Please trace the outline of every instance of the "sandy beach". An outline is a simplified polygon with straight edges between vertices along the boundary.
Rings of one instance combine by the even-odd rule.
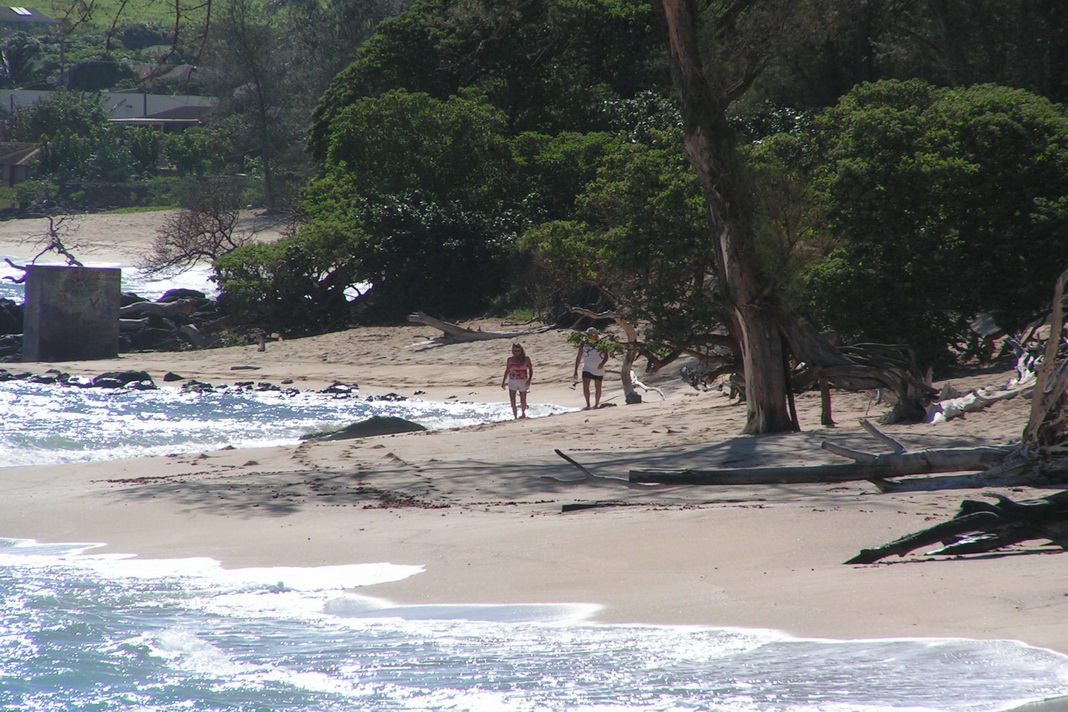
[[[583,412],[581,387],[571,381],[575,354],[562,329],[518,336],[536,366],[531,400],[575,409],[565,414],[461,429],[125,461],[1,469],[0,536],[55,542],[102,542],[108,550],[153,558],[207,556],[229,567],[387,562],[424,566],[425,573],[361,591],[402,603],[594,603],[602,607],[596,621],[771,628],[810,638],[930,637],[1010,638],[1068,653],[1068,559],[1058,549],[1035,542],[1001,554],[953,558],[916,555],[861,567],[842,564],[862,548],[874,547],[952,516],[964,498],[981,498],[989,492],[955,488],[951,477],[884,494],[867,482],[831,485],[633,488],[624,481],[631,469],[771,466],[839,461],[819,446],[825,441],[879,453],[887,451],[859,427],[861,418],[877,419],[887,408],[867,393],[835,393],[836,428],[821,427],[817,392],[797,398],[803,432],[765,437],[740,437],[745,410],[718,391],[699,392],[679,378],[678,365],[642,379],[664,393],[645,392],[643,404],[624,405],[617,374],[605,379],[606,408]],[[427,326],[364,327],[308,339],[270,341],[263,352],[254,346],[171,353],[128,354],[107,361],[3,364],[10,370],[42,373],[50,369],[89,375],[128,368],[148,371],[161,386],[167,371],[216,384],[252,379],[315,389],[337,381],[359,384],[362,395],[396,394],[433,400],[507,401],[500,379],[511,338],[444,345]],[[943,424],[886,426],[884,430],[911,449],[1007,443],[1020,437],[1030,402],[1018,398]],[[137,262],[165,214],[81,217],[75,241],[89,256]],[[30,258],[46,221],[0,222],[0,253]],[[1011,374],[992,372],[953,382],[960,390],[1003,384]],[[469,325],[482,330],[520,332],[530,327],[485,318]],[[597,475],[619,481],[589,480],[557,454],[558,448]],[[1053,491],[1016,488],[996,491],[1016,499],[1044,496]]]

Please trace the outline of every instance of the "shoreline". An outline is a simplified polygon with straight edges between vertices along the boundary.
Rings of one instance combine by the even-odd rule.
[[[842,564],[862,548],[877,546],[954,515],[961,501],[995,492],[1018,500],[1044,496],[1052,490],[1015,487],[979,491],[954,487],[952,478],[917,478],[911,487],[885,495],[866,482],[831,485],[629,488],[624,480],[631,469],[738,468],[835,462],[839,459],[821,448],[822,441],[871,452],[884,451],[858,425],[862,418],[876,419],[887,409],[867,393],[834,393],[836,428],[819,425],[819,393],[803,393],[796,399],[802,432],[762,437],[741,436],[745,410],[716,391],[698,392],[672,368],[641,379],[665,393],[645,392],[643,403],[448,430],[243,450],[213,450],[176,456],[0,469],[0,536],[51,542],[103,541],[104,551],[150,558],[211,557],[228,567],[382,563],[425,566],[424,574],[359,590],[399,603],[589,603],[603,606],[595,622],[771,629],[799,637],[843,639],[938,637],[1014,640],[1068,654],[1068,583],[1060,550],[1032,542],[998,555],[952,558],[912,555],[862,567]],[[9,364],[11,368],[93,375],[112,370],[146,370],[159,382],[167,371],[211,383],[292,379],[296,389],[324,387],[336,381],[358,383],[362,395],[399,395],[507,404],[507,394],[498,387],[511,339],[453,344],[438,344],[428,326],[358,327],[311,338],[202,351],[136,353],[105,361]],[[1030,403],[1017,398],[939,425],[893,425],[883,429],[912,449],[1003,444],[1019,438]],[[563,330],[518,336],[536,366],[530,402],[582,407],[582,392],[571,380],[575,356]],[[991,372],[953,382],[961,390],[1003,383],[1006,374]],[[620,478],[566,484],[542,478],[578,481],[582,473],[556,454],[559,449],[598,476]],[[127,238],[101,226],[101,240],[127,239],[130,252],[150,233],[146,223]],[[617,375],[605,380],[605,399],[623,400]],[[496,331],[520,329],[488,318],[466,325]]]

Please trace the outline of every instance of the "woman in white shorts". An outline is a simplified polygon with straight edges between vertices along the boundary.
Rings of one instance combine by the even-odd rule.
[[[533,367],[531,359],[526,355],[523,347],[516,342],[512,347],[512,354],[507,360],[501,387],[508,389],[514,418],[526,418],[527,394],[529,390],[533,373]],[[517,409],[516,398],[517,392],[519,395],[521,412]]]

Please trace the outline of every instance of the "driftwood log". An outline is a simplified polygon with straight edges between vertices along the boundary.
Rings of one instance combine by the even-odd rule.
[[[874,549],[864,549],[845,564],[870,564],[893,555],[902,556],[920,548],[938,544],[940,548],[929,553],[936,555],[957,555],[990,552],[1000,548],[1030,540],[1047,540],[1063,549],[1068,549],[1068,492],[1060,492],[1040,499],[1017,502],[1000,495],[989,495],[997,499],[996,503],[973,500],[963,500],[958,513],[950,520],[906,536]]]
[[[408,322],[421,324],[441,330],[443,334],[440,340],[452,342],[462,342],[499,339],[513,339],[533,334],[543,333],[552,329],[552,327],[544,327],[539,329],[519,332],[491,332],[479,330],[473,330],[456,324],[431,317],[422,312],[416,312],[409,315]]]
[[[891,447],[892,453],[880,455],[846,448],[827,442],[822,443],[823,449],[854,461],[850,463],[808,466],[745,468],[662,470],[631,470],[628,481],[635,483],[656,483],[682,485],[744,485],[767,484],[832,483],[854,481],[869,481],[885,492],[897,489],[900,485],[885,478],[953,472],[984,472],[1003,465],[1014,448],[1007,446],[998,446],[963,448],[949,448],[909,452],[901,443],[878,430],[869,421],[862,421],[862,426],[872,435]]]
[[[142,315],[150,315],[170,318],[177,316],[190,316],[198,312],[198,302],[193,299],[179,299],[168,302],[139,301],[120,308],[119,313],[121,319],[130,319],[137,318]]]

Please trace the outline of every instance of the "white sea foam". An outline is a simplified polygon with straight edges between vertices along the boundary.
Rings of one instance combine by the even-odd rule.
[[[0,628],[0,707],[13,710],[81,708],[151,710],[271,709],[280,711],[515,710],[566,712],[730,710],[734,712],[887,712],[891,711],[989,712],[1068,691],[1068,657],[1011,641],[920,639],[845,641],[796,639],[774,631],[590,624],[594,606],[404,606],[342,591],[357,581],[367,584],[417,574],[420,568],[391,566],[225,569],[209,559],[162,561],[99,553],[92,544],[53,545],[0,540]]]
[[[197,290],[213,298],[217,293],[217,286],[210,278],[214,272],[209,265],[200,265],[186,271],[151,275],[133,265],[112,262],[85,260],[83,266],[97,268],[118,268],[122,270],[122,291],[134,293],[148,300],[155,300],[171,289],[183,288]],[[0,255],[0,298],[5,298],[21,303],[24,298],[24,285],[13,280],[21,279],[24,274],[21,270],[11,267],[5,260],[9,259],[16,264],[26,264],[25,258]],[[41,265],[65,265],[66,261],[49,255],[42,258],[35,263]]]

